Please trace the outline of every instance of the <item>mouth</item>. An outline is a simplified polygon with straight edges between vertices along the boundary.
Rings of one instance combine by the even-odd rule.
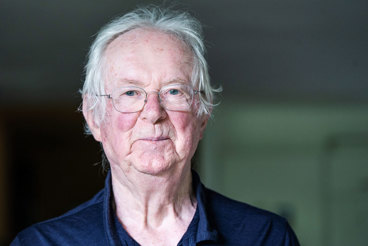
[[[148,141],[155,142],[168,140],[171,138],[167,137],[148,137],[146,138],[141,138],[140,140],[144,141]]]

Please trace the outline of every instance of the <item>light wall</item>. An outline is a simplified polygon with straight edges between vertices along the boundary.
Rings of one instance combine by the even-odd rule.
[[[209,122],[208,129],[202,142],[199,169],[203,180],[206,185],[237,200],[243,201],[277,213],[286,217],[292,225],[303,245],[318,246],[367,245],[368,241],[363,231],[368,227],[368,111],[368,105],[328,104],[317,104],[257,103],[222,103],[215,112],[214,119]]]

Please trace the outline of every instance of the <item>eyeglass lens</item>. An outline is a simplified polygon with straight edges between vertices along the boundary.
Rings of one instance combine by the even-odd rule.
[[[174,85],[170,85],[162,88],[158,93],[161,106],[168,110],[177,111],[190,111],[192,103],[193,97],[193,90],[190,86],[179,84]],[[132,86],[127,87],[122,87],[118,89],[112,94],[113,104],[116,110],[120,112],[127,113],[137,112],[143,109],[146,102],[147,92],[143,88]]]

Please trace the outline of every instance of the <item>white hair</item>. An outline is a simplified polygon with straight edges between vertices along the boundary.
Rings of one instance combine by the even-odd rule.
[[[210,115],[212,110],[214,97],[214,92],[220,92],[221,88],[217,89],[211,88],[207,63],[204,57],[205,49],[203,41],[201,24],[188,13],[167,9],[162,9],[152,5],[151,7],[139,8],[133,11],[113,20],[105,26],[99,31],[95,40],[91,46],[88,57],[88,61],[85,67],[85,71],[86,75],[82,93],[84,107],[88,110],[92,110],[95,125],[100,125],[104,118],[106,109],[106,102],[104,98],[97,95],[105,94],[103,77],[102,74],[104,53],[108,45],[119,36],[131,30],[139,28],[151,29],[163,32],[174,36],[183,42],[193,52],[193,68],[191,78],[193,87],[199,89],[203,93],[199,93],[200,103],[198,111],[198,116],[205,114]]]

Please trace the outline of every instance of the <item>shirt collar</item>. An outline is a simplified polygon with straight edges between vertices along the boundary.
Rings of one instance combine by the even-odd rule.
[[[218,237],[218,233],[216,229],[212,226],[208,217],[206,208],[207,200],[206,202],[205,189],[206,189],[200,181],[199,175],[194,171],[192,169],[192,181],[193,189],[196,195],[197,203],[196,214],[194,217],[192,222],[196,222],[196,233],[191,235],[187,235],[187,233],[190,233],[189,230],[184,234],[183,238],[190,237],[190,241],[197,243],[204,241],[217,241]],[[124,230],[124,233],[127,237],[128,235],[123,228],[117,228],[116,217],[113,207],[112,182],[111,184],[111,171],[109,171],[106,178],[105,183],[105,188],[103,208],[103,216],[105,229],[105,233],[110,246],[126,245],[125,243],[121,242],[118,233],[119,229]],[[129,240],[131,242],[135,240]]]
[[[218,233],[216,229],[211,225],[207,212],[207,201],[206,197],[205,190],[206,189],[200,181],[199,175],[193,170],[192,171],[192,176],[193,188],[196,195],[197,203],[197,208],[199,215],[198,227],[197,231],[196,240],[197,243],[203,241],[217,241],[218,237]]]
[[[122,245],[119,238],[114,221],[114,215],[115,217],[114,211],[112,206],[113,202],[112,189],[111,175],[111,171],[109,170],[105,180],[104,196],[103,209],[103,219],[105,230],[104,229],[107,239],[107,240],[110,246],[118,246]]]

